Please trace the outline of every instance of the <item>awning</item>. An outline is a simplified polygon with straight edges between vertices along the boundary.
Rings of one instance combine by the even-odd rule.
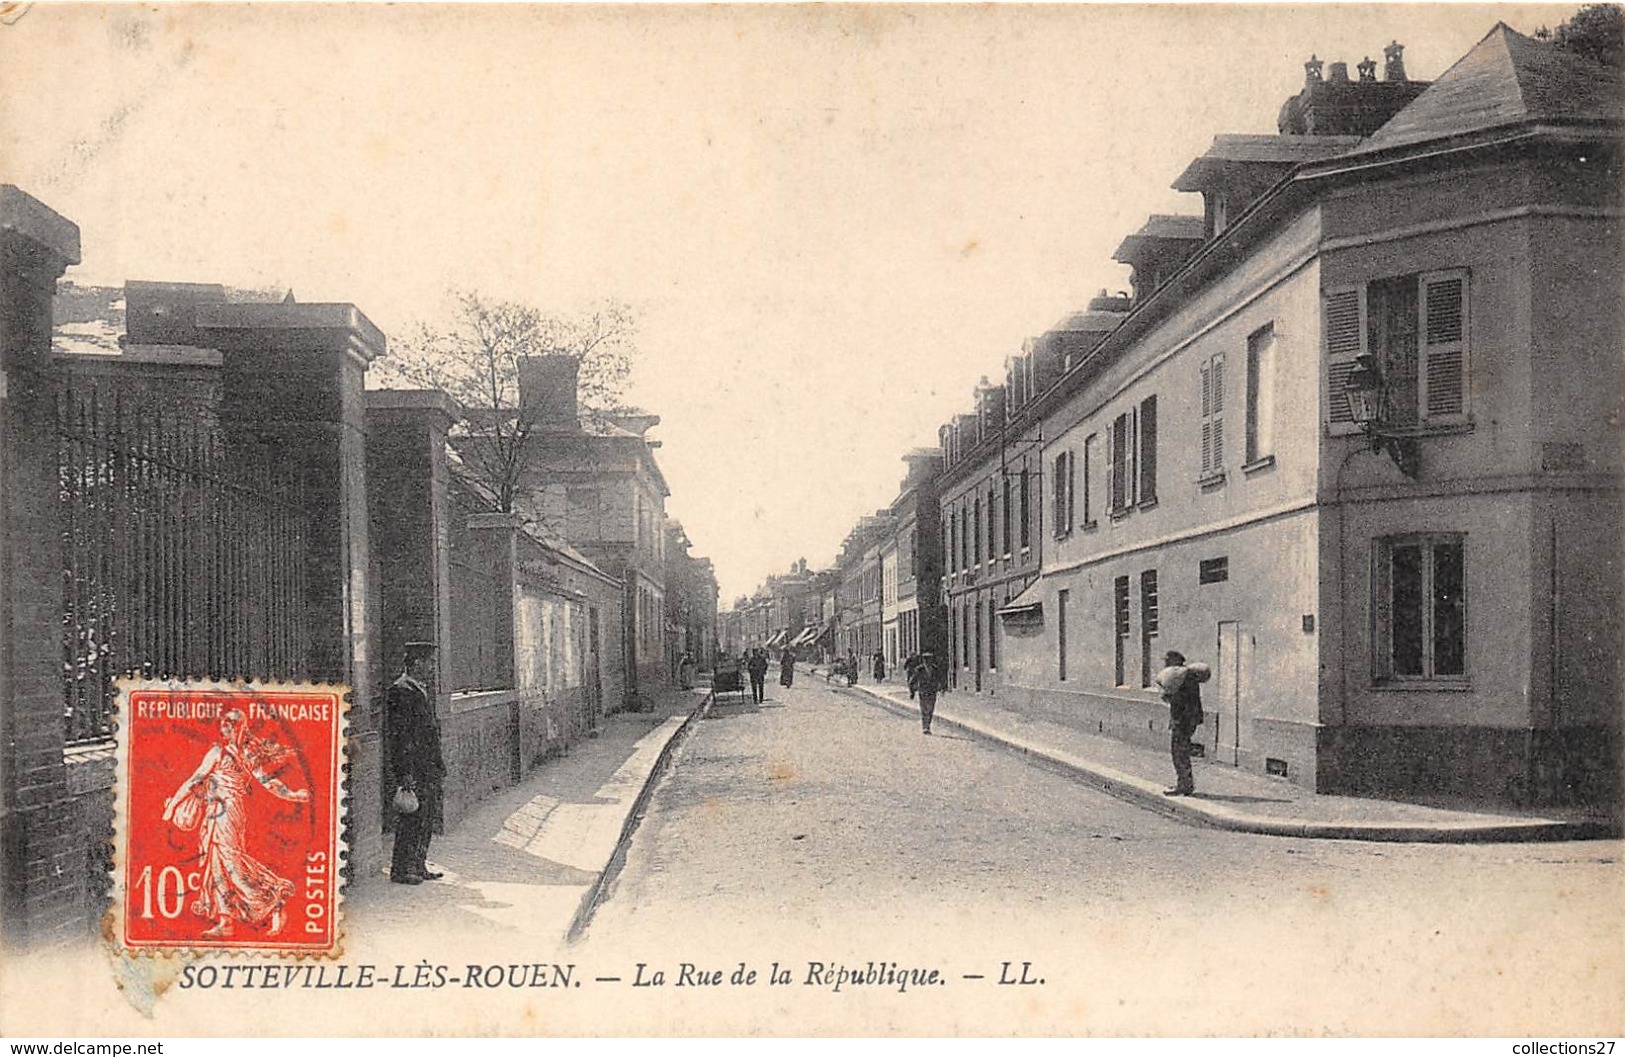
[[[812,641],[816,643],[828,638],[833,638],[836,625],[835,619],[831,619],[815,636]]]
[[[778,646],[783,640],[788,632],[784,630],[780,630],[773,635],[764,645],[769,648]]]
[[[791,647],[805,645],[813,641],[818,632],[818,628],[814,626],[810,626],[802,629],[789,644]]]
[[[1041,624],[1043,619],[1042,602],[1043,588],[1041,582],[1035,582],[1019,595],[997,611],[1001,619],[1009,623],[1026,624]]]

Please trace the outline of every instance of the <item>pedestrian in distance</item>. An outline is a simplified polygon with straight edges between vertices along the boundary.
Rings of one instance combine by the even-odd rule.
[[[780,685],[787,688],[792,686],[795,672],[796,656],[795,651],[787,647],[781,652],[780,661]]]
[[[911,687],[918,692],[922,730],[923,735],[930,735],[938,693],[940,676],[938,672],[936,659],[932,651],[928,650],[918,656],[918,662],[911,676]]]
[[[873,662],[872,666],[873,676],[876,682],[883,682],[886,674],[886,664],[884,654],[881,650],[876,650],[873,656]]]
[[[1199,683],[1207,681],[1211,673],[1207,665],[1199,663],[1187,665],[1185,657],[1179,651],[1168,651],[1164,658],[1166,667],[1158,673],[1154,680],[1170,710],[1170,751],[1176,777],[1175,787],[1164,791],[1166,796],[1191,796],[1195,791],[1191,762],[1192,736],[1204,720],[1199,687]]]
[[[433,665],[434,644],[411,641],[404,646],[402,672],[386,693],[388,754],[396,787],[414,793],[417,803],[416,811],[396,814],[391,882],[416,886],[426,880],[438,880],[444,875],[427,867],[427,855],[433,832],[442,825],[442,780],[446,770],[442,753],[439,724],[427,685]]]
[[[753,703],[761,704],[764,700],[764,686],[765,676],[768,666],[768,657],[765,649],[758,647],[752,650],[746,665],[750,680]]]

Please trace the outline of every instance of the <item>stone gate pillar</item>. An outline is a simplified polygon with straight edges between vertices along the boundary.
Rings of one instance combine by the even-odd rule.
[[[0,915],[10,944],[36,943],[79,931],[85,915],[86,840],[74,824],[64,753],[61,619],[63,579],[58,514],[57,439],[53,393],[48,372],[55,283],[68,265],[79,262],[79,228],[14,186],[0,184],[0,738],[3,742],[3,797],[0,801]]]
[[[358,880],[378,872],[381,865],[381,693],[376,684],[377,633],[371,573],[366,477],[364,374],[371,361],[385,351],[385,336],[352,304],[207,303],[198,306],[196,320],[202,344],[221,350],[223,383],[221,421],[229,452],[254,452],[295,476],[306,522],[307,676],[313,680],[345,683],[353,689],[349,723],[349,839],[351,877]]]

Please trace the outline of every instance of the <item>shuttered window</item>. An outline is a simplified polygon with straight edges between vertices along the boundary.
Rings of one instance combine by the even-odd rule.
[[[1109,476],[1108,493],[1109,500],[1108,511],[1114,515],[1131,507],[1136,502],[1136,412],[1130,411],[1116,416],[1107,435]]]
[[[1367,284],[1328,290],[1324,296],[1325,403],[1328,432],[1334,435],[1358,432],[1345,388],[1357,356],[1368,353],[1383,373],[1386,384],[1384,423],[1391,427],[1448,424],[1466,418],[1469,364],[1468,273],[1460,269],[1376,279]]]
[[[1467,275],[1463,270],[1428,274],[1421,277],[1421,300],[1423,344],[1421,390],[1422,414],[1425,421],[1439,421],[1463,417],[1466,411],[1467,325]]]
[[[1143,399],[1139,407],[1139,479],[1138,500],[1142,505],[1156,502],[1157,450],[1157,397],[1151,396]]]
[[[1223,419],[1225,390],[1224,385],[1224,356],[1221,352],[1202,364],[1200,369],[1201,409],[1201,475],[1205,477],[1221,472],[1224,464],[1224,442]]]
[[[1071,526],[1072,494],[1072,460],[1069,452],[1061,452],[1054,458],[1052,487],[1053,499],[1053,529],[1056,539],[1066,535]]]

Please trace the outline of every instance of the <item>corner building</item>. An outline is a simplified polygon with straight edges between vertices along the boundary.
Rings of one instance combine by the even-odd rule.
[[[1046,520],[1040,576],[998,612],[1000,704],[1134,742],[1166,744],[1168,712],[1150,682],[1168,648],[1213,665],[1200,741],[1206,757],[1328,792],[1463,796],[1487,802],[1603,801],[1617,795],[1619,768],[1620,453],[1618,397],[1621,375],[1620,74],[1499,26],[1429,87],[1406,81],[1393,48],[1384,82],[1364,67],[1357,83],[1334,63],[1332,91],[1311,62],[1303,94],[1283,108],[1281,136],[1220,137],[1175,186],[1204,194],[1203,244],[1171,273],[1136,277],[1134,307],[1115,330],[1036,397]],[[958,489],[944,487],[950,597],[954,589]],[[1374,376],[1374,416],[1359,413]]]

